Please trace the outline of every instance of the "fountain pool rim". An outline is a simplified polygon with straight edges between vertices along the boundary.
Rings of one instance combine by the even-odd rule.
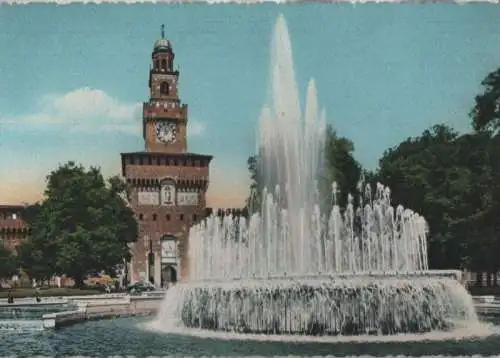
[[[408,271],[404,272],[390,271],[343,272],[341,273],[325,273],[293,275],[272,275],[244,277],[240,277],[213,279],[208,279],[190,280],[182,281],[178,283],[183,286],[192,285],[200,285],[204,286],[208,285],[221,284],[228,285],[253,282],[262,284],[263,283],[284,282],[319,281],[354,280],[360,282],[367,280],[391,281],[396,280],[422,278],[446,278],[455,279],[460,282],[462,278],[462,271],[458,270],[423,270],[419,271]]]
[[[477,317],[460,281],[460,271],[436,271],[394,272],[370,272],[363,274],[350,274],[284,277],[236,280],[187,282],[174,288],[180,295],[176,299],[178,306],[166,316],[177,317],[178,323],[190,328],[250,334],[307,335],[360,335],[364,334],[387,335],[430,332],[436,330],[452,330]],[[400,306],[401,302],[409,300],[412,304]],[[353,308],[346,311],[342,309],[346,304]],[[424,318],[420,312],[425,312]]]

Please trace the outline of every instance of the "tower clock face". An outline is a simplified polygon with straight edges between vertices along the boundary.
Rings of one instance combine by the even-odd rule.
[[[158,121],[155,126],[157,139],[161,142],[166,144],[175,142],[176,138],[176,126],[173,122],[167,121]]]

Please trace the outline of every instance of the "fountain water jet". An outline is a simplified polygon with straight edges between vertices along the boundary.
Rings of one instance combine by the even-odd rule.
[[[427,224],[423,218],[410,210],[391,206],[389,189],[379,184],[373,194],[370,187],[361,185],[358,204],[351,195],[344,210],[335,201],[327,214],[322,213],[317,178],[322,174],[325,136],[325,115],[319,115],[315,83],[311,80],[308,87],[304,120],[302,115],[293,67],[291,45],[284,18],[280,16],[276,25],[272,50],[271,74],[273,106],[262,109],[260,122],[259,152],[263,184],[275,192],[262,191],[261,210],[248,218],[227,216],[222,218],[213,216],[191,229],[189,239],[189,278],[169,290],[156,321],[158,325],[173,325],[213,330],[246,333],[321,335],[389,334],[451,329],[461,322],[477,322],[471,298],[459,282],[460,271],[429,271],[426,246]],[[332,191],[335,198],[337,189],[334,183]]]

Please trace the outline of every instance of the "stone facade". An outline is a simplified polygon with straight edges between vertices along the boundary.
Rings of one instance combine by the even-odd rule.
[[[206,214],[206,201],[205,197],[209,181],[209,166],[213,156],[190,153],[187,150],[187,136],[188,108],[179,98],[178,86],[179,72],[173,69],[175,55],[170,42],[163,38],[155,42],[152,57],[152,64],[149,76],[150,99],[143,104],[143,136],[145,144],[145,151],[121,154],[122,166],[122,173],[131,189],[131,205],[139,224],[139,236],[137,242],[131,245],[132,259],[128,266],[129,278],[131,282],[148,280],[158,287],[167,285],[178,280],[188,277],[188,232],[190,227],[204,218]]]

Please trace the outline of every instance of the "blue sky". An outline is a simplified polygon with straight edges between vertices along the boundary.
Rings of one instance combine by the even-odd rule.
[[[160,24],[166,24],[166,37],[172,41],[180,73],[181,99],[190,106],[189,151],[214,155],[209,200],[214,206],[237,206],[243,204],[248,184],[246,159],[255,150],[255,134],[260,110],[268,98],[270,45],[273,27],[279,14],[284,14],[290,31],[297,77],[303,100],[308,79],[315,77],[320,105],[325,107],[328,120],[340,134],[354,140],[357,159],[366,167],[373,169],[384,150],[436,123],[447,123],[461,131],[469,130],[468,113],[483,77],[500,65],[500,7],[493,4],[311,4],[220,5],[190,4],[162,5],[64,5],[39,4],[16,6],[0,5],[0,203],[30,202],[40,198],[46,174],[58,164],[70,160],[101,166],[107,175],[120,171],[120,152],[142,150],[139,104],[148,97],[147,79],[153,42],[160,36]]]

